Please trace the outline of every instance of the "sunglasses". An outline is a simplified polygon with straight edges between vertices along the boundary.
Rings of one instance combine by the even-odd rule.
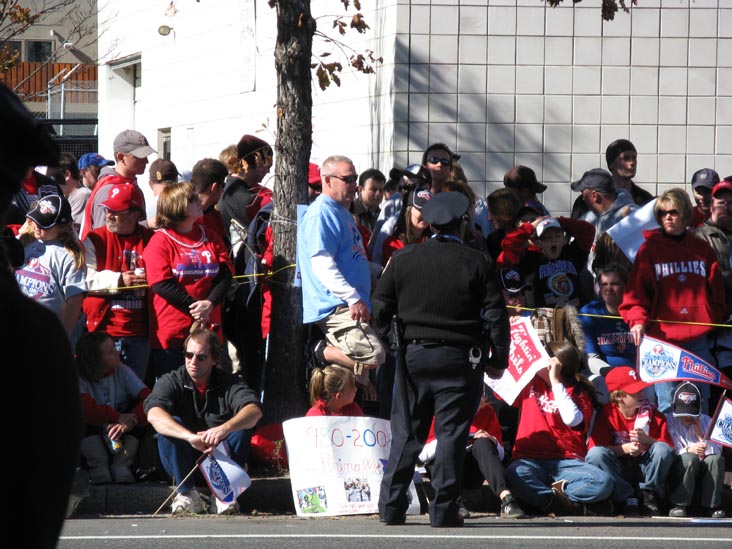
[[[199,353],[194,353],[186,351],[183,354],[186,359],[191,360],[195,357],[199,362],[205,361],[209,358],[209,354]]]
[[[337,175],[333,174],[327,174],[324,176],[329,177],[331,177],[339,179],[344,182],[348,184],[353,184],[357,182],[358,180],[358,175],[342,176]]]
[[[439,164],[443,166],[449,166],[450,164],[450,160],[448,159],[440,158],[432,156],[427,159],[428,163],[435,164]]]

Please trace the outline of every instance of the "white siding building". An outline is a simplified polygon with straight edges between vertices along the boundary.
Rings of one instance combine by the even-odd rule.
[[[604,149],[614,138],[631,138],[639,152],[637,183],[654,193],[688,183],[693,172],[702,167],[715,168],[723,177],[732,173],[732,0],[643,0],[627,14],[620,12],[611,23],[601,21],[600,0],[585,0],[552,8],[537,0],[362,0],[364,17],[371,29],[364,37],[351,32],[342,39],[356,50],[371,49],[385,60],[373,76],[362,75],[345,68],[340,89],[334,86],[323,92],[313,84],[313,161],[321,161],[331,153],[352,156],[359,171],[376,166],[387,174],[390,168],[420,161],[422,151],[430,142],[443,141],[462,156],[461,162],[474,189],[483,196],[501,186],[504,172],[515,164],[529,165],[549,188],[542,198],[553,213],[568,213],[573,197],[568,183],[590,168],[605,167]],[[161,155],[167,150],[179,169],[189,169],[199,158],[212,157],[247,133],[255,133],[274,145],[276,88],[273,54],[277,16],[264,0],[128,0],[108,3],[100,8],[100,52],[110,52],[99,72],[99,150],[108,157],[115,134],[131,126],[144,133]],[[344,14],[340,0],[313,0],[312,9],[322,31],[330,32],[330,20],[321,14]],[[334,48],[316,39],[314,54]],[[168,35],[158,33],[162,24],[170,28]]]

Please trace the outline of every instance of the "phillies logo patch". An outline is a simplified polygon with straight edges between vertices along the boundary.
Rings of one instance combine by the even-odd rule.
[[[663,349],[663,345],[654,345],[651,351],[644,353],[641,357],[641,363],[644,370],[648,375],[655,378],[661,376],[667,372],[676,370],[676,364],[672,355]]]
[[[686,404],[689,404],[696,401],[697,400],[697,396],[695,393],[682,391],[677,395],[677,399]]]

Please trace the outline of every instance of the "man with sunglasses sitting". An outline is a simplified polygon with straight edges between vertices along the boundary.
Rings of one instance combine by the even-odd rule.
[[[222,353],[217,333],[194,325],[184,344],[185,365],[159,378],[144,406],[148,421],[158,433],[158,448],[163,468],[177,485],[177,494],[172,504],[172,514],[206,512],[205,506],[197,490],[194,476],[188,474],[193,470],[202,454],[210,454],[219,443],[226,441],[231,458],[241,466],[246,466],[253,429],[262,416],[261,404],[255,393],[238,377],[220,368]],[[237,502],[226,504],[213,497],[217,514],[234,514],[238,512]]]
[[[367,253],[360,233],[350,210],[356,192],[358,175],[352,161],[344,156],[331,156],[326,159],[321,167],[322,192],[310,205],[298,225],[297,245],[297,262],[302,275],[303,323],[315,323],[326,338],[317,343],[313,354],[321,364],[336,364],[350,369],[354,372],[361,387],[363,400],[375,401],[376,393],[367,371],[376,368],[384,362],[385,352],[379,338],[369,324],[370,318],[371,275]]]

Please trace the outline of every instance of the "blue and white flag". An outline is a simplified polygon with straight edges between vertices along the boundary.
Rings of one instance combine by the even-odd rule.
[[[644,335],[637,352],[637,369],[642,380],[651,383],[680,380],[713,384],[732,389],[732,381],[718,369],[695,355],[667,342]]]
[[[724,446],[732,447],[732,400],[728,398],[724,398],[721,402],[717,412],[711,424],[711,432],[707,438],[712,441]]]
[[[251,484],[251,480],[246,471],[230,457],[227,444],[223,441],[215,448],[213,453],[202,460],[199,467],[213,495],[221,502],[227,504],[233,503],[241,493],[245,491]]]

